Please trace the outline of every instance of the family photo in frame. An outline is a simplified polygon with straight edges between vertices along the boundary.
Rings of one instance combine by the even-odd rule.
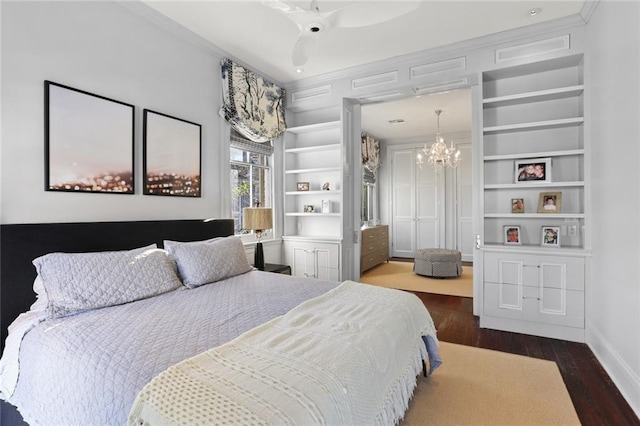
[[[522,244],[521,239],[521,233],[520,226],[512,225],[504,226],[504,244],[511,245],[518,245]]]
[[[514,213],[524,213],[525,211],[524,199],[522,198],[515,198],[511,199],[511,212]]]
[[[539,194],[539,198],[537,212],[540,213],[561,213],[562,196],[562,192],[543,192]]]
[[[515,183],[540,183],[551,182],[551,158],[538,158],[534,159],[523,159],[514,161],[515,167]]]
[[[541,245],[549,247],[560,247],[560,227],[556,226],[543,226],[541,233]]]

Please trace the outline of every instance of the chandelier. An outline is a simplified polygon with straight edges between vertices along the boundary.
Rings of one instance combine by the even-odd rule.
[[[442,110],[437,110],[435,111],[437,118],[437,129],[435,142],[429,146],[425,143],[421,153],[417,153],[417,160],[416,162],[421,168],[424,163],[424,156],[426,156],[426,162],[431,165],[439,169],[446,167],[456,167],[460,161],[460,150],[456,148],[452,141],[448,147],[442,137],[440,132],[439,119]]]

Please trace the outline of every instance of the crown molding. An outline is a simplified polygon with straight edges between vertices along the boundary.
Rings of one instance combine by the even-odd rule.
[[[585,23],[588,23],[593,15],[597,7],[600,2],[600,0],[589,0],[585,1],[581,10],[579,13],[580,15],[583,19]]]
[[[337,80],[365,77],[374,70],[379,73],[384,70],[412,66],[419,64],[428,58],[430,60],[448,59],[455,55],[462,56],[472,50],[491,47],[506,42],[514,42],[557,31],[584,25],[585,21],[579,13],[570,16],[504,31],[497,33],[462,41],[444,46],[436,47],[409,54],[389,58],[329,73],[284,83],[285,90],[298,90],[306,87],[333,82]]]

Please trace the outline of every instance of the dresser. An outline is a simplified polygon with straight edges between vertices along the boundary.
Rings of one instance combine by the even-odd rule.
[[[389,258],[389,240],[388,225],[380,225],[378,226],[368,227],[361,230],[361,252],[360,267],[361,273],[371,268],[388,260]]]

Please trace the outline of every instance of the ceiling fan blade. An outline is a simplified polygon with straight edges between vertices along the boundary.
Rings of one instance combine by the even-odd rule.
[[[284,14],[296,13],[297,12],[305,11],[305,10],[291,3],[286,2],[278,0],[262,0],[263,4],[275,10]]]
[[[308,61],[309,55],[310,50],[312,50],[316,43],[317,37],[312,35],[301,33],[299,37],[294,46],[292,54],[292,61],[294,66],[298,67],[303,65]]]
[[[412,1],[384,2],[369,2],[356,4],[340,8],[328,14],[328,18],[334,27],[353,28],[373,25],[394,19],[415,10],[419,7],[421,2],[416,0]]]

